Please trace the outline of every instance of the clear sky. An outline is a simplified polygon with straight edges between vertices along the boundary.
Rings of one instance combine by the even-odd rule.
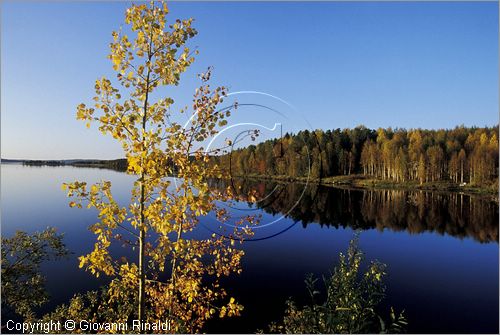
[[[416,2],[412,3],[390,2],[328,2],[300,3],[175,2],[170,4],[170,19],[193,17],[199,33],[190,43],[201,51],[194,66],[185,73],[180,87],[162,91],[175,97],[177,105],[189,105],[192,93],[198,83],[195,75],[210,65],[214,66],[214,83],[228,86],[231,91],[258,91],[277,96],[293,106],[310,123],[308,127],[327,129],[353,127],[362,124],[368,127],[449,128],[462,124],[469,126],[497,125],[499,116],[498,53],[498,2]],[[127,2],[2,2],[1,16],[1,154],[3,158],[54,159],[85,158],[112,158],[123,157],[120,147],[110,138],[102,136],[94,127],[89,130],[75,118],[75,107],[81,102],[92,103],[94,80],[104,75],[113,77],[110,61],[106,58],[112,30],[117,30],[122,23]],[[291,131],[308,126],[296,122],[287,126]],[[251,99],[255,104],[268,97],[255,95]],[[273,121],[261,113],[260,122]],[[252,115],[253,111],[241,109],[245,116]]]

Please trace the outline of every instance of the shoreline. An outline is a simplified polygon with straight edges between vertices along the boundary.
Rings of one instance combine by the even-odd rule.
[[[407,181],[401,182],[390,180],[383,180],[358,174],[332,176],[319,179],[317,178],[295,177],[280,175],[270,175],[249,174],[245,175],[235,175],[234,178],[251,179],[268,180],[278,182],[290,182],[316,184],[328,187],[364,189],[367,190],[396,190],[413,191],[444,192],[461,193],[469,195],[482,195],[493,196],[498,203],[499,197],[499,188],[492,185],[488,186],[484,185],[468,185],[461,186],[453,181],[442,181],[428,182],[421,184],[417,181]],[[2,164],[21,164],[25,166],[64,166],[108,169],[120,172],[126,172],[126,159],[104,160],[81,160],[63,161],[21,160],[2,160]]]
[[[497,201],[499,197],[499,190],[492,187],[472,185],[461,186],[451,181],[444,181],[428,182],[421,184],[416,181],[397,182],[390,180],[383,180],[369,177],[357,174],[344,176],[335,176],[318,179],[308,179],[304,177],[277,176],[263,175],[256,175],[250,174],[243,176],[235,176],[236,178],[269,180],[279,182],[295,182],[305,184],[306,182],[310,184],[318,184],[322,186],[340,188],[351,188],[371,190],[393,190],[416,191],[441,192],[463,193],[470,195],[483,195],[494,196]]]

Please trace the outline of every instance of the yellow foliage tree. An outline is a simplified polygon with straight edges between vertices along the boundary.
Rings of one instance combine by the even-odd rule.
[[[216,164],[210,163],[210,155],[201,144],[216,133],[226,124],[232,108],[219,108],[227,92],[226,88],[218,87],[213,90],[209,87],[210,71],[199,76],[203,85],[195,91],[193,102],[193,115],[185,127],[173,120],[176,116],[171,107],[174,101],[170,98],[161,98],[153,101],[152,93],[162,86],[179,84],[180,76],[194,61],[193,53],[185,43],[197,33],[190,19],[167,24],[168,9],[166,3],[152,3],[133,5],[126,11],[125,20],[130,29],[132,38],[120,32],[113,32],[110,56],[121,89],[116,88],[109,79],[103,77],[95,82],[94,107],[80,104],[77,109],[77,118],[86,122],[88,128],[91,122],[97,123],[101,132],[110,135],[121,143],[128,162],[128,173],[138,176],[131,192],[131,203],[126,207],[120,206],[113,196],[110,181],[104,181],[88,187],[86,182],[73,182],[62,186],[74,200],[69,206],[97,208],[99,221],[89,228],[97,237],[93,251],[80,257],[80,266],[97,276],[104,274],[113,277],[108,292],[110,301],[130,300],[130,292],[135,292],[139,321],[154,321],[167,318],[172,322],[172,332],[199,332],[205,321],[217,315],[221,317],[238,315],[242,307],[221,287],[220,278],[242,271],[240,261],[244,252],[235,247],[235,241],[239,243],[252,232],[250,227],[257,222],[258,218],[250,216],[239,219],[234,230],[223,236],[213,235],[207,239],[191,239],[184,237],[198,225],[200,217],[213,212],[222,223],[230,218],[228,212],[217,205],[216,201],[235,199],[230,189],[223,191],[211,190],[206,182],[208,177],[225,177]],[[138,263],[123,258],[115,259],[108,252],[114,238],[138,249]],[[175,174],[178,179],[174,185],[171,176]],[[186,113],[187,107],[177,113]],[[118,231],[123,230],[128,239]],[[119,316],[126,321],[128,316]]]

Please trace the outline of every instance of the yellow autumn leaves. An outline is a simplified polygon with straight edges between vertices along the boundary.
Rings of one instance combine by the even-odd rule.
[[[245,253],[235,245],[253,234],[251,228],[259,220],[251,215],[237,220],[234,231],[226,232],[227,236],[213,236],[203,239],[188,238],[186,234],[196,229],[202,216],[215,212],[220,223],[230,219],[229,213],[218,206],[218,202],[232,199],[234,195],[231,190],[223,192],[208,187],[207,178],[214,176],[224,177],[224,172],[211,162],[208,154],[203,150],[202,143],[215,134],[226,124],[232,108],[220,109],[228,90],[223,87],[211,88],[207,82],[211,74],[201,74],[202,83],[193,96],[191,121],[185,128],[175,121],[175,115],[188,110],[172,111],[173,99],[161,96],[160,86],[180,84],[180,76],[194,61],[194,53],[184,44],[197,33],[191,26],[192,19],[167,22],[168,9],[165,3],[131,5],[124,16],[132,33],[129,37],[121,32],[113,32],[109,55],[120,90],[105,76],[95,81],[94,105],[90,107],[83,103],[77,106],[77,119],[98,125],[99,130],[120,142],[128,162],[128,173],[137,177],[131,190],[130,203],[125,206],[120,206],[113,196],[110,182],[105,181],[88,187],[84,181],[62,185],[72,199],[69,206],[95,208],[98,212],[98,222],[88,227],[97,237],[91,253],[80,257],[80,266],[95,275],[105,274],[113,278],[109,286],[110,303],[118,304],[125,299],[130,299],[130,292],[135,292],[140,318],[146,320],[171,319],[176,321],[173,332],[200,332],[206,320],[215,317],[237,316],[243,308],[220,285],[221,278],[241,273],[241,259]],[[138,251],[138,260],[112,256],[108,250],[114,242]],[[178,177],[174,186],[170,181],[173,174]]]

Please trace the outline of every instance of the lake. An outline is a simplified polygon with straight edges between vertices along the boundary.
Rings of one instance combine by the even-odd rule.
[[[297,184],[280,184],[262,181],[234,180],[235,188],[243,190],[256,189],[260,196],[257,204],[239,203],[229,208],[234,216],[262,213],[263,219],[254,237],[243,244],[246,254],[243,261],[243,274],[226,281],[226,288],[245,308],[241,317],[208,323],[205,332],[222,332],[251,333],[264,328],[272,321],[278,321],[283,313],[286,301],[290,296],[301,302],[306,298],[305,277],[309,272],[320,276],[329,272],[337,262],[338,253],[346,250],[356,230],[360,231],[360,246],[367,260],[377,259],[387,265],[387,296],[381,308],[392,306],[398,311],[404,309],[409,323],[409,333],[499,333],[499,246],[498,241],[499,213],[498,202],[488,196],[471,196],[454,193],[442,193],[344,189]],[[29,167],[16,164],[1,164],[1,229],[3,238],[11,236],[18,230],[33,232],[52,226],[64,233],[64,242],[73,253],[68,260],[45,263],[43,268],[52,302],[44,307],[44,311],[49,311],[57,305],[68,301],[74,293],[94,289],[105,283],[105,279],[98,280],[78,267],[77,257],[92,250],[95,237],[86,228],[96,220],[96,211],[69,208],[67,197],[60,187],[63,182],[111,180],[114,197],[123,205],[127,204],[134,177],[120,172],[101,169],[66,167]],[[199,228],[201,236],[212,231],[214,217],[205,217]],[[211,181],[213,187],[224,187],[222,181]]]

